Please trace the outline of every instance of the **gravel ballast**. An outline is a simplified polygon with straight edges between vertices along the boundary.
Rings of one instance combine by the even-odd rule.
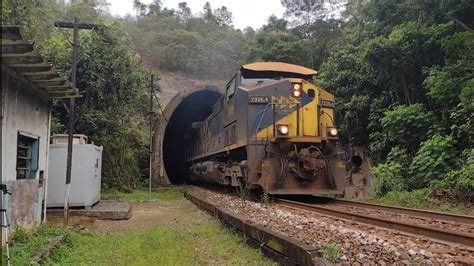
[[[474,252],[463,246],[439,243],[423,237],[414,236],[390,230],[312,212],[281,206],[277,204],[264,204],[242,199],[236,195],[213,191],[197,187],[188,187],[189,191],[222,208],[240,215],[255,223],[318,248],[324,252],[329,247],[338,246],[338,256],[331,256],[334,262],[356,265],[366,263],[389,264],[395,263],[408,264],[441,264],[445,265],[466,264],[474,264]]]

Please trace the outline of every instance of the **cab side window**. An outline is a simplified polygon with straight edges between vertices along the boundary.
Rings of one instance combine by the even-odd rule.
[[[228,102],[231,99],[235,92],[235,77],[228,85],[226,88],[226,96]]]

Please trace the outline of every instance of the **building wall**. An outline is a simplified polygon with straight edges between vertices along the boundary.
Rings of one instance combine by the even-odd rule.
[[[2,183],[7,184],[8,188],[12,194],[6,196],[5,204],[10,223],[14,227],[19,225],[27,229],[32,229],[41,223],[43,216],[46,179],[48,175],[47,171],[48,161],[48,153],[50,138],[50,124],[51,102],[34,91],[29,84],[11,72],[2,71],[2,80],[1,133],[2,137],[1,154],[1,168]],[[16,166],[17,146],[18,132],[31,137],[39,138],[38,166],[38,170],[34,179],[25,179],[17,180]]]

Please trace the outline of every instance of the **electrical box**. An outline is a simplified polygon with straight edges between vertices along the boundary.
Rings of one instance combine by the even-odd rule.
[[[83,135],[75,136],[73,143],[72,165],[70,191],[69,198],[69,206],[74,207],[81,207],[90,208],[100,200],[101,182],[102,152],[103,148],[90,144],[86,144],[87,137]],[[48,170],[49,174],[47,181],[47,207],[64,207],[65,195],[66,166],[67,160],[67,138],[65,142],[63,136],[59,136],[60,140],[55,140],[55,136],[53,136],[53,143],[61,143],[59,144],[51,144],[49,150],[49,166]]]

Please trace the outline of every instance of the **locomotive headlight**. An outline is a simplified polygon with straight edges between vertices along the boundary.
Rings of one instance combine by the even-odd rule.
[[[297,90],[294,90],[293,93],[294,98],[295,97],[299,97],[301,95],[301,91]]]
[[[293,83],[293,90],[297,91],[301,90],[301,84],[299,83]]]
[[[289,129],[287,125],[280,125],[279,127],[278,125],[278,130],[281,135],[287,135],[289,131]]]
[[[293,83],[292,86],[292,95],[295,97],[300,97],[302,92],[302,84],[298,83]]]
[[[335,137],[337,136],[338,132],[337,128],[330,128],[328,132],[330,136]]]

